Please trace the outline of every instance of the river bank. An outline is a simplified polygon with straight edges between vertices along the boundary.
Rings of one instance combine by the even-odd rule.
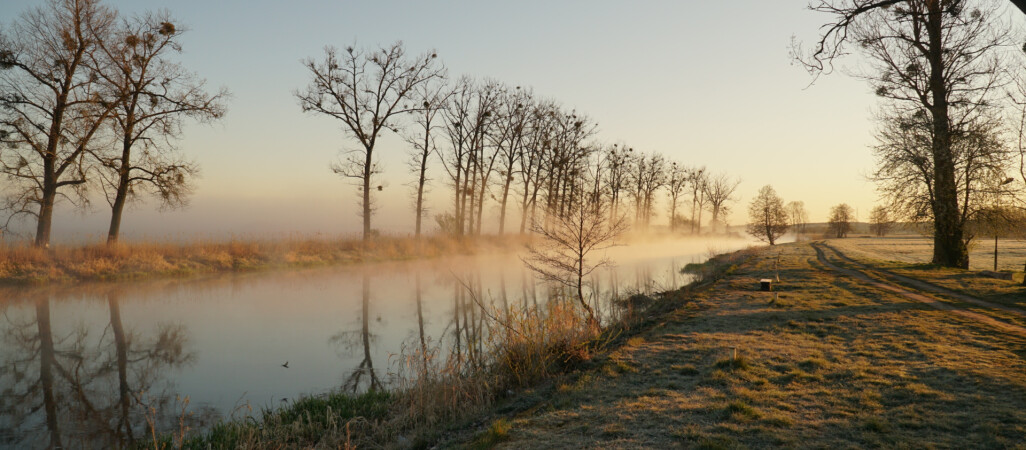
[[[244,240],[224,242],[164,243],[150,242],[122,243],[111,247],[103,244],[80,246],[54,246],[49,249],[40,249],[25,245],[0,248],[0,285],[23,285],[66,284],[95,281],[117,281],[185,277],[195,275],[328,266],[374,262],[433,258],[445,255],[464,255],[485,252],[503,252],[521,248],[527,240],[526,236],[501,236],[470,237],[463,239],[435,236],[422,238],[381,236],[365,243],[359,237],[330,239],[308,238],[292,238],[272,240]]]

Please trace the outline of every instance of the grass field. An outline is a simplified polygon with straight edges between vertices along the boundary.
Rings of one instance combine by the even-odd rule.
[[[634,447],[753,448],[772,446],[824,448],[896,447],[901,448],[1023,448],[1026,431],[1026,338],[909,299],[825,269],[807,242],[766,249],[711,289],[680,300],[681,306],[612,352],[592,360],[588,367],[552,387],[537,388],[501,406],[474,428],[449,442],[458,446],[516,448],[630,448]],[[776,294],[756,290],[760,278],[772,278],[780,273]],[[901,241],[888,241],[864,250],[867,254]]]
[[[993,242],[989,249],[979,244],[970,251],[970,270],[965,270],[941,268],[928,264],[932,256],[932,243],[928,238],[886,237],[874,238],[833,239],[825,242],[850,257],[897,274],[923,280],[956,291],[977,297],[987,301],[1026,309],[1026,294],[1018,284],[1023,280],[1023,265],[1026,261],[1026,240],[1007,240],[999,242],[999,270],[1012,271],[1013,282],[980,275],[979,271],[993,269]]]
[[[856,259],[864,259],[899,262],[914,264],[926,264],[931,261],[933,249],[932,237],[906,236],[872,237],[861,237],[829,240],[830,243]],[[1000,239],[998,243],[998,270],[1022,271],[1026,262],[1026,240]],[[970,270],[994,270],[994,239],[982,239],[974,241],[970,248]]]

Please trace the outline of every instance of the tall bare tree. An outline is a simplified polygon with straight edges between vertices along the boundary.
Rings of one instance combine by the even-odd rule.
[[[711,226],[715,232],[715,227],[718,222],[730,212],[730,202],[735,201],[734,193],[742,181],[739,179],[734,179],[725,174],[718,174],[716,175],[709,175],[705,190],[705,196],[708,202],[708,208],[712,215]],[[726,219],[723,224],[726,225]],[[726,231],[725,225],[723,230]]]
[[[353,179],[358,182],[364,241],[372,237],[371,218],[374,210],[372,202],[372,179],[380,170],[374,159],[375,147],[383,130],[399,131],[398,116],[423,109],[422,105],[411,101],[411,96],[416,86],[442,76],[444,71],[436,61],[436,53],[430,52],[414,57],[409,57],[401,41],[389,46],[372,49],[360,49],[350,46],[341,52],[330,46],[326,47],[323,60],[307,59],[303,61],[312,78],[307,88],[293,92],[303,111],[326,115],[341,121],[344,128],[358,141],[359,149],[343,152],[339,161],[332,165],[332,170],[344,178]]]
[[[505,230],[508,200],[512,185],[521,160],[524,156],[524,148],[529,130],[534,102],[532,94],[529,90],[517,86],[503,97],[499,107],[499,119],[495,122],[498,129],[495,144],[498,148],[499,172],[501,176],[500,210],[498,234],[502,235]]]
[[[697,167],[689,170],[687,180],[688,188],[691,194],[692,200],[691,220],[692,234],[701,233],[701,213],[704,209],[706,198],[706,186],[708,179],[708,175],[704,167]]]
[[[552,145],[555,126],[554,114],[557,109],[555,104],[550,101],[541,101],[534,106],[530,115],[530,123],[523,148],[523,154],[519,161],[520,188],[522,189],[520,234],[524,234],[528,230],[527,225],[533,221],[537,208],[538,197],[544,184],[543,179],[546,170],[544,166],[546,158]]]
[[[617,143],[607,148],[605,161],[608,173],[605,178],[606,190],[609,197],[609,210],[611,219],[619,214],[624,195],[628,182],[630,155],[633,154],[633,149],[624,144]]]
[[[653,154],[648,157],[641,174],[642,202],[641,208],[644,210],[642,216],[644,226],[648,226],[654,214],[654,208],[653,204],[656,198],[655,193],[665,185],[666,181],[666,160],[661,154]]]
[[[968,254],[964,222],[960,217],[955,157],[952,142],[964,123],[973,121],[982,110],[996,101],[997,88],[1004,84],[1003,75],[1013,53],[1006,50],[1018,45],[1011,37],[1007,23],[996,18],[996,4],[983,0],[820,0],[811,4],[810,9],[830,15],[833,19],[823,27],[825,31],[812,51],[806,54],[796,46],[795,55],[815,74],[823,73],[837,57],[843,55],[852,44],[872,62],[872,70],[862,75],[874,88],[877,94],[903,110],[904,115],[923,114],[930,125],[927,157],[930,161],[932,197],[929,210],[934,226],[934,263],[950,267],[968,268]]]
[[[118,99],[105,97],[96,80],[102,61],[98,56],[99,43],[107,38],[117,15],[114,11],[99,4],[99,0],[48,0],[45,5],[29,10],[10,26],[10,35],[0,36],[0,172],[7,180],[7,197],[2,207],[9,215],[6,224],[21,216],[36,218],[35,246],[48,247],[50,242],[54,207],[58,198],[71,198],[67,192],[70,188],[80,201],[86,201],[85,195],[87,164],[84,157],[104,123],[115,107]]]
[[[467,77],[461,77],[455,84],[453,94],[444,111],[445,129],[449,145],[447,151],[440,155],[443,165],[453,185],[454,193],[454,203],[455,235],[474,234],[478,197],[480,193],[483,169],[486,141],[493,118],[499,91],[484,84],[480,84]]]
[[[181,137],[183,119],[189,118],[201,121],[211,121],[224,116],[227,90],[223,89],[212,95],[206,92],[203,82],[170,57],[182,51],[180,39],[184,31],[166,12],[148,14],[124,21],[113,33],[107,42],[98,42],[102,55],[107,62],[107,70],[100,72],[105,88],[111,91],[110,97],[119,99],[111,116],[113,136],[116,142],[113,148],[92,152],[101,163],[101,183],[112,211],[107,240],[108,244],[115,244],[119,237],[124,207],[138,189],[150,189],[161,199],[163,207],[176,207],[184,204],[190,191],[190,178],[198,172],[198,166],[177,154],[175,141]]]
[[[411,96],[413,102],[421,103],[421,109],[413,113],[416,131],[410,132],[404,135],[404,139],[411,145],[412,149],[409,155],[408,164],[409,170],[417,176],[412,185],[416,193],[414,202],[415,218],[415,236],[420,238],[422,231],[422,222],[426,209],[424,202],[424,198],[429,180],[427,173],[428,162],[432,154],[437,152],[436,133],[441,126],[439,114],[445,107],[447,102],[453,91],[447,84],[444,73],[433,80],[418,85]]]
[[[667,192],[670,200],[669,223],[671,232],[676,231],[677,217],[677,208],[679,203],[679,199],[686,189],[688,182],[688,170],[685,166],[676,164],[678,162],[672,162],[668,170],[667,181]]]

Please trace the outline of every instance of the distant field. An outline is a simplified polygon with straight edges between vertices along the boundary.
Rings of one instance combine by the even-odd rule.
[[[891,237],[865,237],[838,239],[833,239],[828,242],[855,259],[870,259],[908,263],[929,263],[932,257],[933,245],[932,238],[916,236],[895,236]],[[999,243],[998,270],[1022,271],[1026,256],[1026,240],[1001,239]],[[993,270],[993,240],[976,240],[970,250],[970,270]]]

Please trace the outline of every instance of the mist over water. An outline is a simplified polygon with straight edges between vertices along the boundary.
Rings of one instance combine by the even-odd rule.
[[[239,274],[197,279],[5,290],[0,331],[1,390],[5,392],[0,421],[0,447],[29,448],[49,432],[44,407],[46,390],[53,394],[62,441],[100,447],[115,441],[121,414],[121,379],[130,392],[146,390],[145,398],[130,398],[128,420],[140,435],[145,425],[143,404],[153,404],[161,426],[175,428],[184,397],[193,427],[201,429],[217,418],[256,414],[264,407],[276,407],[305,394],[319,394],[335,389],[365,390],[374,379],[387,387],[403,355],[419,343],[421,321],[428,346],[444,348],[451,344],[455,308],[478,308],[465,293],[469,286],[484,304],[531,305],[548,301],[553,291],[526,271],[516,252],[276,272]],[[617,266],[598,270],[589,281],[592,300],[605,318],[614,313],[611,297],[672,289],[688,283],[691,278],[678,272],[686,263],[704,261],[711,253],[740,249],[753,243],[743,239],[662,239],[611,248],[605,253]],[[52,375],[47,388],[40,383],[42,366],[49,364]],[[99,418],[84,424],[79,416],[88,409]],[[119,351],[125,351],[125,367],[118,369]]]

